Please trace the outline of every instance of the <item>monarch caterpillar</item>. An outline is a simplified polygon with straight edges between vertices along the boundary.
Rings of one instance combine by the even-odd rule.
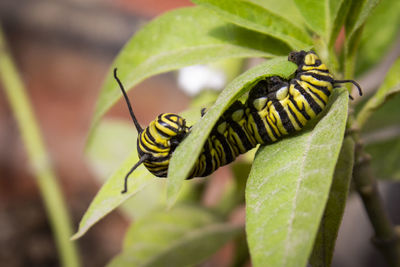
[[[251,88],[246,102],[235,101],[223,114],[216,123],[206,141],[198,158],[187,179],[206,176],[212,173],[218,168],[231,162],[239,155],[245,153],[259,144],[264,145],[277,141],[286,135],[302,129],[308,121],[317,116],[325,107],[333,89],[341,83],[353,83],[358,89],[360,95],[362,95],[361,86],[353,80],[335,80],[327,68],[313,51],[290,52],[288,60],[295,63],[298,67],[291,80],[287,80],[275,75],[259,81]],[[114,69],[114,77],[117,81],[126,101],[132,119],[138,131],[137,147],[139,156],[139,160],[125,176],[123,193],[127,193],[127,183],[129,176],[142,162],[148,170],[157,177],[166,177],[171,156],[178,145],[190,132],[190,128],[186,124],[185,119],[176,114],[168,113],[161,114],[144,129],[139,124],[133,112],[132,107],[122,84],[117,76],[117,69]],[[202,116],[206,112],[202,110]]]

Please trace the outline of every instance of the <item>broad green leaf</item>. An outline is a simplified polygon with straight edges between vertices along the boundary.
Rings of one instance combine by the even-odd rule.
[[[252,3],[241,0],[191,0],[195,3],[204,6],[213,10],[224,19],[239,26],[275,37],[286,43],[294,49],[299,50],[307,48],[312,45],[312,41],[306,31],[298,27],[289,20],[282,16],[276,15],[263,7]]]
[[[380,179],[400,181],[400,164],[399,166],[400,158],[400,134],[397,137],[379,142],[373,143],[366,145],[366,150],[372,157],[371,163],[375,176]],[[400,128],[397,128],[397,132],[399,133]]]
[[[331,263],[338,231],[340,226],[346,202],[353,170],[354,158],[354,141],[349,137],[345,137],[336,166],[327,204],[320,224],[318,233],[310,260],[311,267],[329,267]]]
[[[112,267],[123,266],[139,266],[143,267],[148,266],[154,267],[159,266],[172,266],[176,267],[197,264],[213,254],[224,244],[241,232],[242,228],[226,223],[220,222],[218,218],[211,213],[196,207],[177,207],[168,212],[161,212],[150,214],[146,217],[134,223],[129,229],[125,238],[123,252],[113,259],[108,266]]]
[[[385,79],[383,83],[374,96],[369,99],[357,116],[358,127],[362,128],[369,118],[373,112],[379,108],[389,99],[400,92],[400,58],[398,58],[392,66],[386,75]]]
[[[296,136],[285,138],[278,142],[260,148],[257,154],[247,183],[246,194],[246,229],[252,262],[254,267],[263,266],[306,266],[318,229],[329,193],[334,171],[343,139],[347,117],[348,101],[348,92],[342,88],[335,91],[331,97],[328,106],[314,122],[319,121],[315,126],[310,125]]]
[[[181,68],[190,65],[211,62],[226,58],[255,57],[270,57],[287,54],[289,49],[285,44],[273,38],[229,24],[217,16],[210,16],[208,8],[192,7],[175,10],[167,13],[149,23],[134,35],[123,48],[114,62],[106,78],[98,99],[88,140],[90,142],[90,136],[98,122],[105,113],[121,96],[120,90],[112,75],[112,69],[118,66],[120,79],[128,90],[148,77],[161,73]]]
[[[187,177],[200,153],[203,145],[211,131],[213,126],[224,111],[237,99],[257,81],[265,77],[276,75],[287,78],[295,71],[296,65],[290,62],[285,58],[277,58],[268,61],[255,67],[244,73],[231,82],[227,87],[220,95],[214,104],[200,121],[194,125],[190,134],[178,147],[172,156],[169,168],[167,186],[167,203],[169,207],[174,203],[185,178]]]
[[[373,66],[378,62],[382,60],[393,44],[399,32],[400,18],[400,1],[396,0],[382,0],[380,4],[376,7],[368,18],[364,27],[362,39],[361,38],[359,53],[360,57],[357,58],[356,73],[360,74]]]

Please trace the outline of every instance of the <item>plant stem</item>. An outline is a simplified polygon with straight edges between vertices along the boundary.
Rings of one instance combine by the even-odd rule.
[[[69,240],[72,233],[70,219],[63,199],[62,194],[51,166],[49,157],[45,149],[35,117],[23,84],[7,47],[5,39],[0,24],[0,79],[2,83],[11,108],[17,121],[23,141],[27,150],[30,163],[36,177],[41,194],[52,228],[56,243],[61,259],[62,266],[74,267],[80,265],[77,251],[74,243]]]
[[[374,237],[372,239],[373,244],[381,251],[389,265],[395,267],[400,267],[400,239],[384,208],[383,202],[377,188],[377,185],[370,166],[370,156],[365,151],[362,143],[358,142],[356,149],[356,155],[357,161],[354,167],[354,182],[357,190],[361,197],[370,221],[374,229],[375,233]]]

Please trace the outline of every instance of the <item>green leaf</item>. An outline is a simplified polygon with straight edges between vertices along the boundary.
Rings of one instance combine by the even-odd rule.
[[[372,157],[371,165],[375,175],[378,179],[393,180],[400,180],[400,167],[398,163],[400,160],[400,122],[399,118],[400,110],[400,94],[396,94],[391,100],[386,102],[383,106],[374,112],[364,125],[362,132],[362,139],[365,143],[366,150]]]
[[[363,106],[362,110],[358,113],[357,118],[358,125],[361,129],[368,120],[373,112],[379,108],[389,99],[400,92],[400,58],[398,58],[392,66],[386,75],[385,79],[383,83],[374,96],[370,98],[368,102]]]
[[[193,126],[191,133],[178,147],[173,154],[169,167],[167,186],[167,202],[168,206],[172,206],[177,197],[184,180],[189,174],[201,151],[203,145],[211,131],[214,125],[223,112],[237,99],[250,88],[253,84],[259,80],[269,76],[278,75],[285,78],[289,77],[296,69],[296,65],[290,62],[285,58],[277,58],[268,61],[255,67],[244,73],[231,82],[220,95],[215,103],[207,112],[198,123]]]
[[[330,3],[330,26],[328,30],[329,35],[328,44],[329,48],[332,48],[334,45],[338,35],[346,19],[349,10],[351,6],[351,1],[345,0],[341,0],[337,1],[335,0],[331,0]]]
[[[244,195],[246,184],[247,178],[252,164],[239,161],[234,163],[230,166],[233,173],[234,179],[229,180],[224,187],[224,191],[220,193],[221,197],[219,201],[214,210],[218,211],[219,214],[226,215],[230,214],[238,205],[244,203]]]
[[[307,24],[314,32],[323,37],[324,37],[325,41],[329,43],[330,47],[333,45],[342,25],[343,25],[348,10],[350,6],[351,1],[339,0],[294,0],[294,1]]]
[[[227,23],[223,20],[216,16],[210,16],[209,10],[199,7],[192,7],[172,11],[165,14],[149,23],[139,31],[129,40],[113,63],[102,88],[98,99],[88,140],[90,142],[94,128],[105,113],[122,95],[113,77],[112,69],[118,66],[120,79],[128,90],[148,77],[190,65],[211,62],[221,59],[228,58],[253,57],[270,57],[287,54],[289,49],[286,45],[275,39]]]
[[[364,24],[367,18],[372,11],[381,0],[359,0],[355,1],[352,1],[350,9],[348,13],[346,22],[345,23],[346,41],[345,45],[346,69],[346,73],[345,77],[350,78],[354,75],[355,61],[356,53],[358,52],[358,48],[361,38]]]
[[[234,226],[230,224],[219,222],[218,218],[209,212],[195,207],[177,207],[168,212],[162,212],[154,213],[134,223],[129,229],[125,238],[123,252],[113,259],[108,266],[112,267],[123,266],[139,266],[143,267],[148,266],[154,267],[159,266],[172,266],[176,267],[197,264],[213,254],[228,241],[241,232],[242,227]]]
[[[272,0],[250,0],[248,1],[262,6],[266,9],[277,15],[287,18],[291,18],[289,19],[296,25],[301,25],[304,29],[303,24],[304,26],[304,20],[302,16],[296,7],[293,1],[294,0],[278,0],[280,1]]]
[[[374,8],[378,5],[381,0],[354,0],[356,1],[352,1],[352,4],[349,12],[347,18],[346,25],[345,23],[346,29],[346,34],[349,41],[350,43],[352,37],[355,32],[359,30],[362,25],[363,25],[370,14]]]
[[[143,165],[139,166],[131,176],[128,185],[128,192],[124,194],[120,194],[123,188],[124,178],[133,165],[132,162],[138,162],[137,152],[135,150],[123,163],[118,170],[114,172],[101,188],[88,208],[80,222],[78,230],[71,239],[76,239],[80,237],[88,231],[90,227],[97,223],[102,218],[120,205],[130,197],[143,189],[152,179],[157,179],[152,176]]]
[[[333,254],[335,246],[336,239],[343,215],[349,189],[352,173],[354,161],[354,141],[349,137],[345,137],[336,166],[328,200],[321,222],[310,260],[311,267],[329,267],[331,264]]]
[[[382,0],[380,4],[376,8],[368,18],[365,25],[362,38],[360,44],[359,54],[362,55],[357,59],[356,72],[359,74],[367,70],[383,59],[383,58],[396,39],[400,23],[400,1],[396,0]]]
[[[312,45],[312,41],[307,33],[304,29],[300,28],[282,16],[276,15],[263,7],[252,3],[240,0],[191,0],[196,4],[204,6],[213,10],[224,19],[232,23],[245,28],[269,35],[278,39],[286,43],[294,49],[299,50],[307,48]]]
[[[343,139],[347,117],[348,103],[348,92],[342,88],[333,93],[328,106],[316,120],[320,119],[314,127],[310,125],[299,134],[293,137],[286,138],[276,143],[262,147],[258,150],[248,181],[246,191],[246,229],[253,266],[305,266],[312,249],[328,196],[336,164]]]
[[[136,143],[137,133],[134,126],[131,122],[119,120],[106,119],[100,123],[96,132],[93,136],[90,146],[88,146],[86,156],[88,159],[91,167],[101,182],[104,182],[121,163],[128,157],[132,150],[136,150]]]
[[[368,123],[365,123],[362,129],[361,128],[363,134],[362,138],[373,139],[372,141],[375,142],[382,140],[380,132],[388,129],[400,127],[400,123],[398,114],[400,114],[400,94],[398,94],[388,101],[380,108],[373,112],[368,120]],[[382,137],[387,139],[385,135]]]
[[[372,157],[371,165],[374,171],[376,177],[380,179],[400,181],[400,168],[399,164],[400,160],[400,136],[396,136],[398,137],[379,142],[373,143],[366,145],[366,150]],[[399,131],[400,127],[396,130]]]
[[[293,0],[302,15],[307,25],[316,33],[321,36],[325,36],[328,27],[327,22],[327,16],[326,12],[327,8],[327,1],[321,0]]]

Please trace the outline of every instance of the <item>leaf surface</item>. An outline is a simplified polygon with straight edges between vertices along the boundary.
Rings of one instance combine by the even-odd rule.
[[[199,208],[187,206],[178,206],[168,212],[165,211],[151,214],[132,224],[125,237],[123,252],[113,259],[108,266],[112,267],[123,266],[162,267],[167,265],[177,267],[197,264],[217,251],[221,246],[241,232],[243,228],[219,221],[218,217],[207,211]]]
[[[88,141],[89,144],[95,127],[100,119],[111,106],[122,96],[117,84],[113,77],[112,71],[114,67],[118,67],[118,75],[127,90],[149,77],[165,72],[178,69],[190,65],[211,62],[226,58],[257,57],[270,57],[287,54],[289,49],[285,44],[276,39],[229,24],[217,16],[210,16],[209,10],[201,7],[191,7],[171,11],[150,22],[134,35],[125,45],[113,63],[108,73],[100,93],[96,106]]]
[[[336,240],[344,211],[352,175],[354,160],[354,141],[349,137],[345,137],[343,144],[335,170],[331,188],[328,200],[319,229],[310,260],[310,264],[314,267],[329,267],[331,264]]]
[[[312,41],[307,32],[302,28],[297,26],[283,16],[276,15],[263,7],[246,1],[238,0],[193,0],[193,2],[213,10],[224,19],[239,26],[265,34],[272,36],[286,43],[294,49],[299,50],[307,48],[312,45]]]
[[[262,6],[273,13],[290,19],[293,23],[297,25],[301,25],[303,29],[304,27],[304,20],[298,9],[297,9],[295,4],[293,0],[282,0],[278,1],[274,0],[250,0],[248,1],[261,6]]]
[[[96,195],[80,222],[78,231],[73,235],[72,239],[77,239],[87,232],[91,226],[92,226],[109,213],[120,205],[130,197],[143,189],[152,179],[156,179],[152,174],[148,172],[146,168],[142,165],[137,168],[130,178],[128,185],[128,192],[124,194],[120,194],[123,188],[124,177],[133,166],[132,162],[138,162],[137,152],[135,150],[111,176],[104,184]]]
[[[330,99],[329,106],[305,129],[297,135],[260,148],[256,156],[246,187],[246,229],[253,266],[306,266],[318,229],[329,193],[335,167],[343,139],[347,117],[348,101],[348,93],[343,88],[334,91]],[[313,126],[318,119],[320,119],[317,124]]]

